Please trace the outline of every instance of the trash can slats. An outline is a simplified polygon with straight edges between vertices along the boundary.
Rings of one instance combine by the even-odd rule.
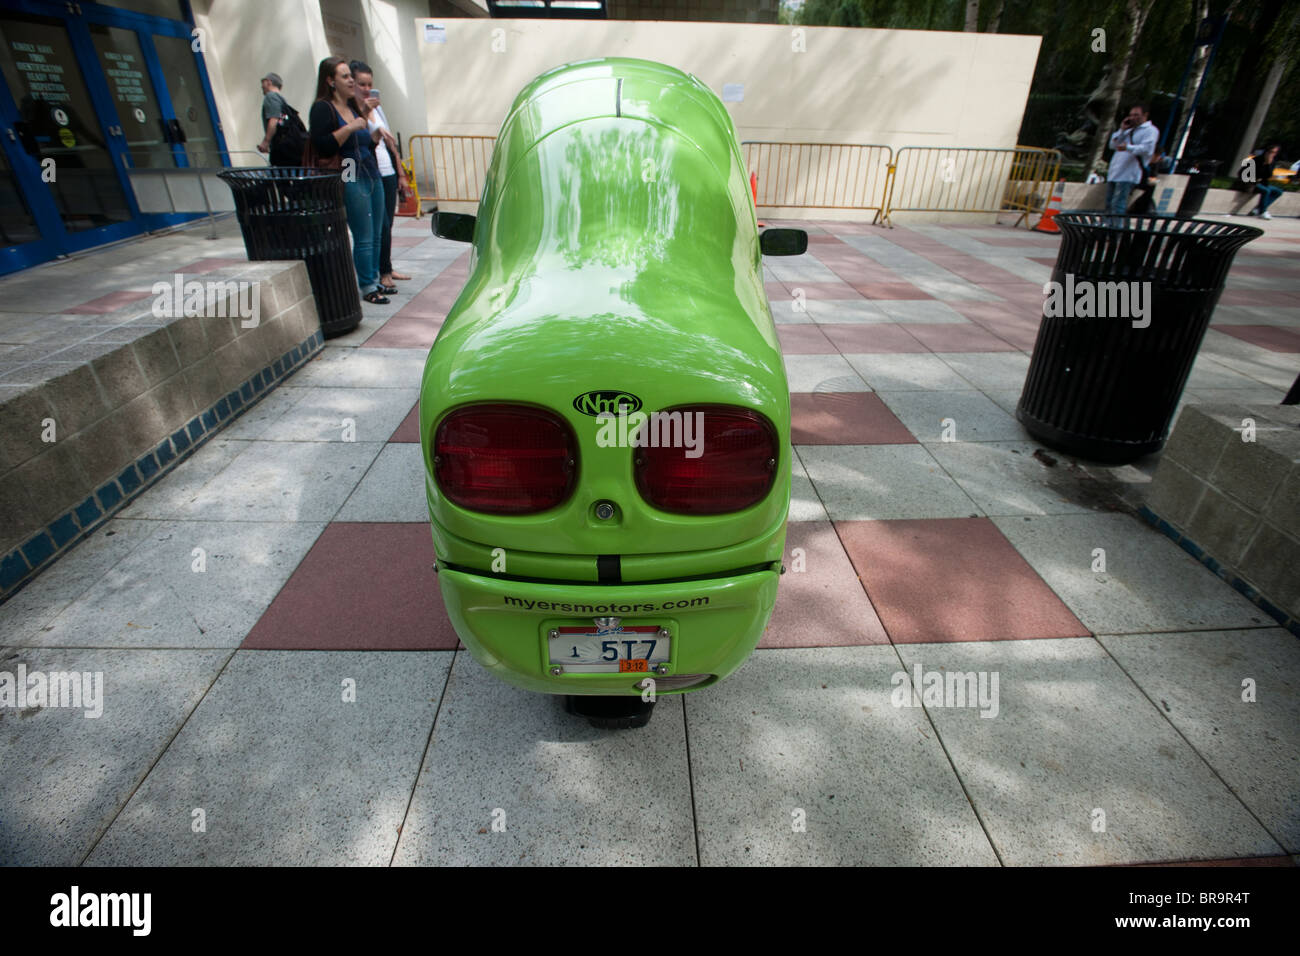
[[[1064,290],[1091,288],[1095,308],[1076,310],[1068,292],[1055,300],[1065,311],[1046,305],[1016,416],[1033,436],[1058,450],[1103,462],[1125,463],[1160,449],[1237,249],[1264,233],[1252,227],[1198,220],[1064,212],[1056,217],[1063,238],[1051,281]],[[1099,307],[1103,290],[1111,297],[1108,304],[1125,303],[1124,315],[1115,315]]]
[[[232,190],[238,220],[250,261],[298,259],[305,261],[324,337],[331,337],[353,330],[362,318],[360,297],[352,258],[341,176],[337,171],[290,167],[231,168],[217,174]]]

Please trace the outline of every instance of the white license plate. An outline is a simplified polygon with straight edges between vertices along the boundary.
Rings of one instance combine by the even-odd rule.
[[[595,626],[564,626],[553,629],[555,633],[548,637],[550,664],[564,667],[565,671],[599,673],[639,673],[651,671],[656,664],[669,661],[670,637],[660,636],[663,629],[657,625],[641,625],[601,629]]]

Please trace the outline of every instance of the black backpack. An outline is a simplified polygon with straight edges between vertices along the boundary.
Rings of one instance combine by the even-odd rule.
[[[270,163],[275,166],[299,166],[302,162],[303,151],[307,141],[307,130],[296,110],[285,103],[286,114],[281,117],[270,146]]]

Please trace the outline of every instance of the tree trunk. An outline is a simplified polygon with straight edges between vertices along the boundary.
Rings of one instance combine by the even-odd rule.
[[[1085,170],[1092,170],[1100,160],[1114,130],[1110,126],[1119,108],[1125,82],[1147,17],[1155,0],[1125,0],[1127,28],[1124,32],[1120,49],[1115,52],[1115,65],[1109,76],[1107,91],[1101,113],[1102,120],[1099,124],[1086,157]]]
[[[985,32],[992,33],[997,33],[1000,27],[1000,22],[1003,12],[1005,4],[1005,0],[995,0],[990,20],[986,28]]]
[[[1284,24],[1283,11],[1290,0],[1255,0],[1251,3],[1241,5],[1239,23],[1245,28],[1248,44],[1242,54],[1228,93],[1221,103],[1216,103],[1214,121],[1205,127],[1205,139],[1215,144],[1215,156],[1228,164],[1235,164],[1242,155],[1228,155],[1229,147],[1247,138],[1244,134],[1257,101],[1263,80],[1275,48],[1269,41]]]
[[[1167,151],[1170,156],[1180,158],[1195,115],[1189,111],[1197,90],[1204,77],[1213,45],[1197,47],[1195,56],[1181,102],[1178,104],[1177,121],[1182,133],[1178,129],[1168,130]],[[1199,26],[1209,15],[1209,0],[1197,0],[1194,11],[1195,19],[1194,29],[1199,31]],[[1229,17],[1235,3],[1229,6],[1228,13]]]
[[[1284,53],[1275,59],[1270,69],[1253,112],[1235,152],[1228,160],[1231,168],[1235,171],[1239,162],[1253,151],[1255,139],[1267,116],[1271,103],[1281,79],[1290,63],[1290,56]]]
[[[979,0],[967,0],[965,10],[965,21],[964,32],[978,32]]]

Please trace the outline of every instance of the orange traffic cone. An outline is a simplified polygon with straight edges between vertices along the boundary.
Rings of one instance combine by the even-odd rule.
[[[1033,230],[1048,233],[1059,233],[1060,229],[1053,221],[1061,209],[1064,194],[1065,180],[1061,179],[1056,183],[1052,195],[1041,219],[1033,228]]]

